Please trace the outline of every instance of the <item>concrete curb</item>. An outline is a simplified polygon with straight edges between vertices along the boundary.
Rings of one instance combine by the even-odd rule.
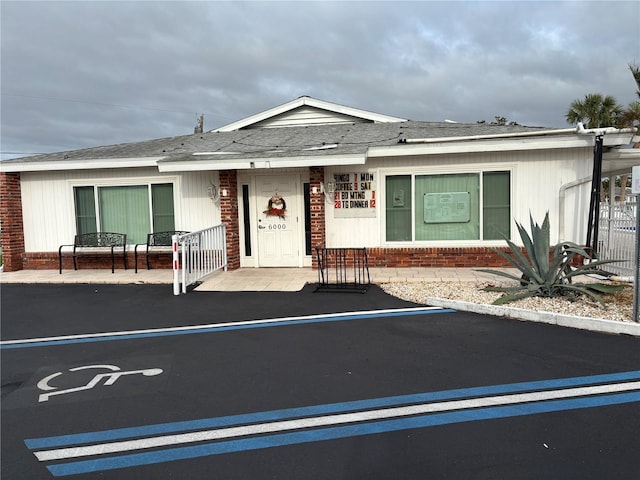
[[[453,300],[429,297],[425,300],[428,305],[445,308],[509,318],[519,320],[530,321],[611,334],[622,334],[640,337],[640,323],[623,322],[610,320],[571,316],[549,312],[540,312],[510,307],[482,304]]]

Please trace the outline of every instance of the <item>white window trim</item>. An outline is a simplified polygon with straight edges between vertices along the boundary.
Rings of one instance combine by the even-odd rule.
[[[98,193],[98,188],[104,187],[147,186],[149,207],[150,223],[153,229],[153,215],[151,191],[151,186],[155,184],[173,184],[174,219],[176,231],[180,229],[179,222],[181,207],[178,193],[180,186],[179,177],[175,176],[170,176],[152,177],[144,176],[142,177],[114,178],[105,179],[99,178],[75,179],[67,181],[67,191],[70,196],[71,204],[74,209],[72,230],[77,233],[74,189],[78,187],[94,187],[94,202],[96,210],[96,227],[100,232],[100,213]],[[133,248],[133,244],[129,244],[126,249]]]
[[[480,195],[483,191],[483,173],[502,171],[508,171],[510,175],[510,192],[509,201],[512,214],[514,209],[514,180],[517,169],[516,163],[497,163],[458,165],[454,169],[450,166],[433,166],[400,168],[380,169],[378,173],[380,196],[380,226],[379,230],[380,240],[380,245],[385,248],[446,248],[469,247],[499,247],[504,246],[504,240],[451,240],[445,241],[441,240],[429,241],[420,240],[404,241],[386,241],[386,176],[411,176],[411,212],[412,216],[411,229],[411,236],[415,240],[415,194],[415,177],[425,175],[476,174],[480,176]],[[514,238],[514,229],[512,218],[509,225],[509,237]],[[483,209],[480,208],[480,233],[482,236],[483,216]]]

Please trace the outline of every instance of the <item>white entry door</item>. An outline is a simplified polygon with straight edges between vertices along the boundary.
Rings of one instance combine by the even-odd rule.
[[[260,267],[296,267],[300,265],[300,234],[298,180],[297,175],[283,175],[281,176],[256,176],[257,206],[257,221],[258,263]]]

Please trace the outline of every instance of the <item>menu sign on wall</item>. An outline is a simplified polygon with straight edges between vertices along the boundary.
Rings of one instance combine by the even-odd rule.
[[[352,173],[335,173],[331,180],[334,184],[334,218],[353,218],[376,217],[376,188],[373,173],[365,172],[354,172]]]

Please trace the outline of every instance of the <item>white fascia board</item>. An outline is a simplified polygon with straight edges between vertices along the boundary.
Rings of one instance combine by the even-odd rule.
[[[222,170],[245,169],[250,168],[249,160],[218,161],[213,159],[209,160],[204,160],[201,159],[197,160],[170,161],[157,163],[159,172],[177,172],[200,171],[215,171]]]
[[[58,171],[75,170],[88,170],[103,169],[126,168],[157,167],[157,162],[167,157],[163,156],[156,157],[126,158],[91,159],[75,160],[39,161],[9,162],[11,163],[0,162],[0,171],[9,173],[14,172]]]
[[[628,145],[632,142],[633,138],[633,134],[629,133],[608,133],[603,136],[603,146],[617,146]]]
[[[271,168],[301,167],[311,167],[354,165],[366,164],[366,155],[362,154],[353,154],[355,155],[317,156],[306,156],[282,158],[276,158],[270,161],[269,162]]]
[[[549,137],[541,139],[533,139],[529,138],[501,140],[468,141],[421,144],[400,144],[389,146],[371,147],[368,152],[369,157],[411,156],[418,155],[431,155],[465,153],[474,153],[550,149],[592,147],[594,143],[593,136],[573,136],[569,137]]]
[[[339,155],[307,156],[260,158],[246,158],[220,161],[215,159],[178,161],[170,161],[158,163],[159,172],[211,171],[230,170],[241,170],[296,167],[327,166],[352,165],[366,164],[366,155],[362,154],[354,154],[352,155]]]
[[[636,160],[640,161],[640,148],[628,148],[624,149],[614,149],[608,152],[603,153],[603,157],[606,159],[613,159]]]
[[[603,152],[603,174],[612,175],[620,175],[625,174],[631,171],[632,167],[640,165],[640,149],[636,148],[614,149],[608,152]]]

